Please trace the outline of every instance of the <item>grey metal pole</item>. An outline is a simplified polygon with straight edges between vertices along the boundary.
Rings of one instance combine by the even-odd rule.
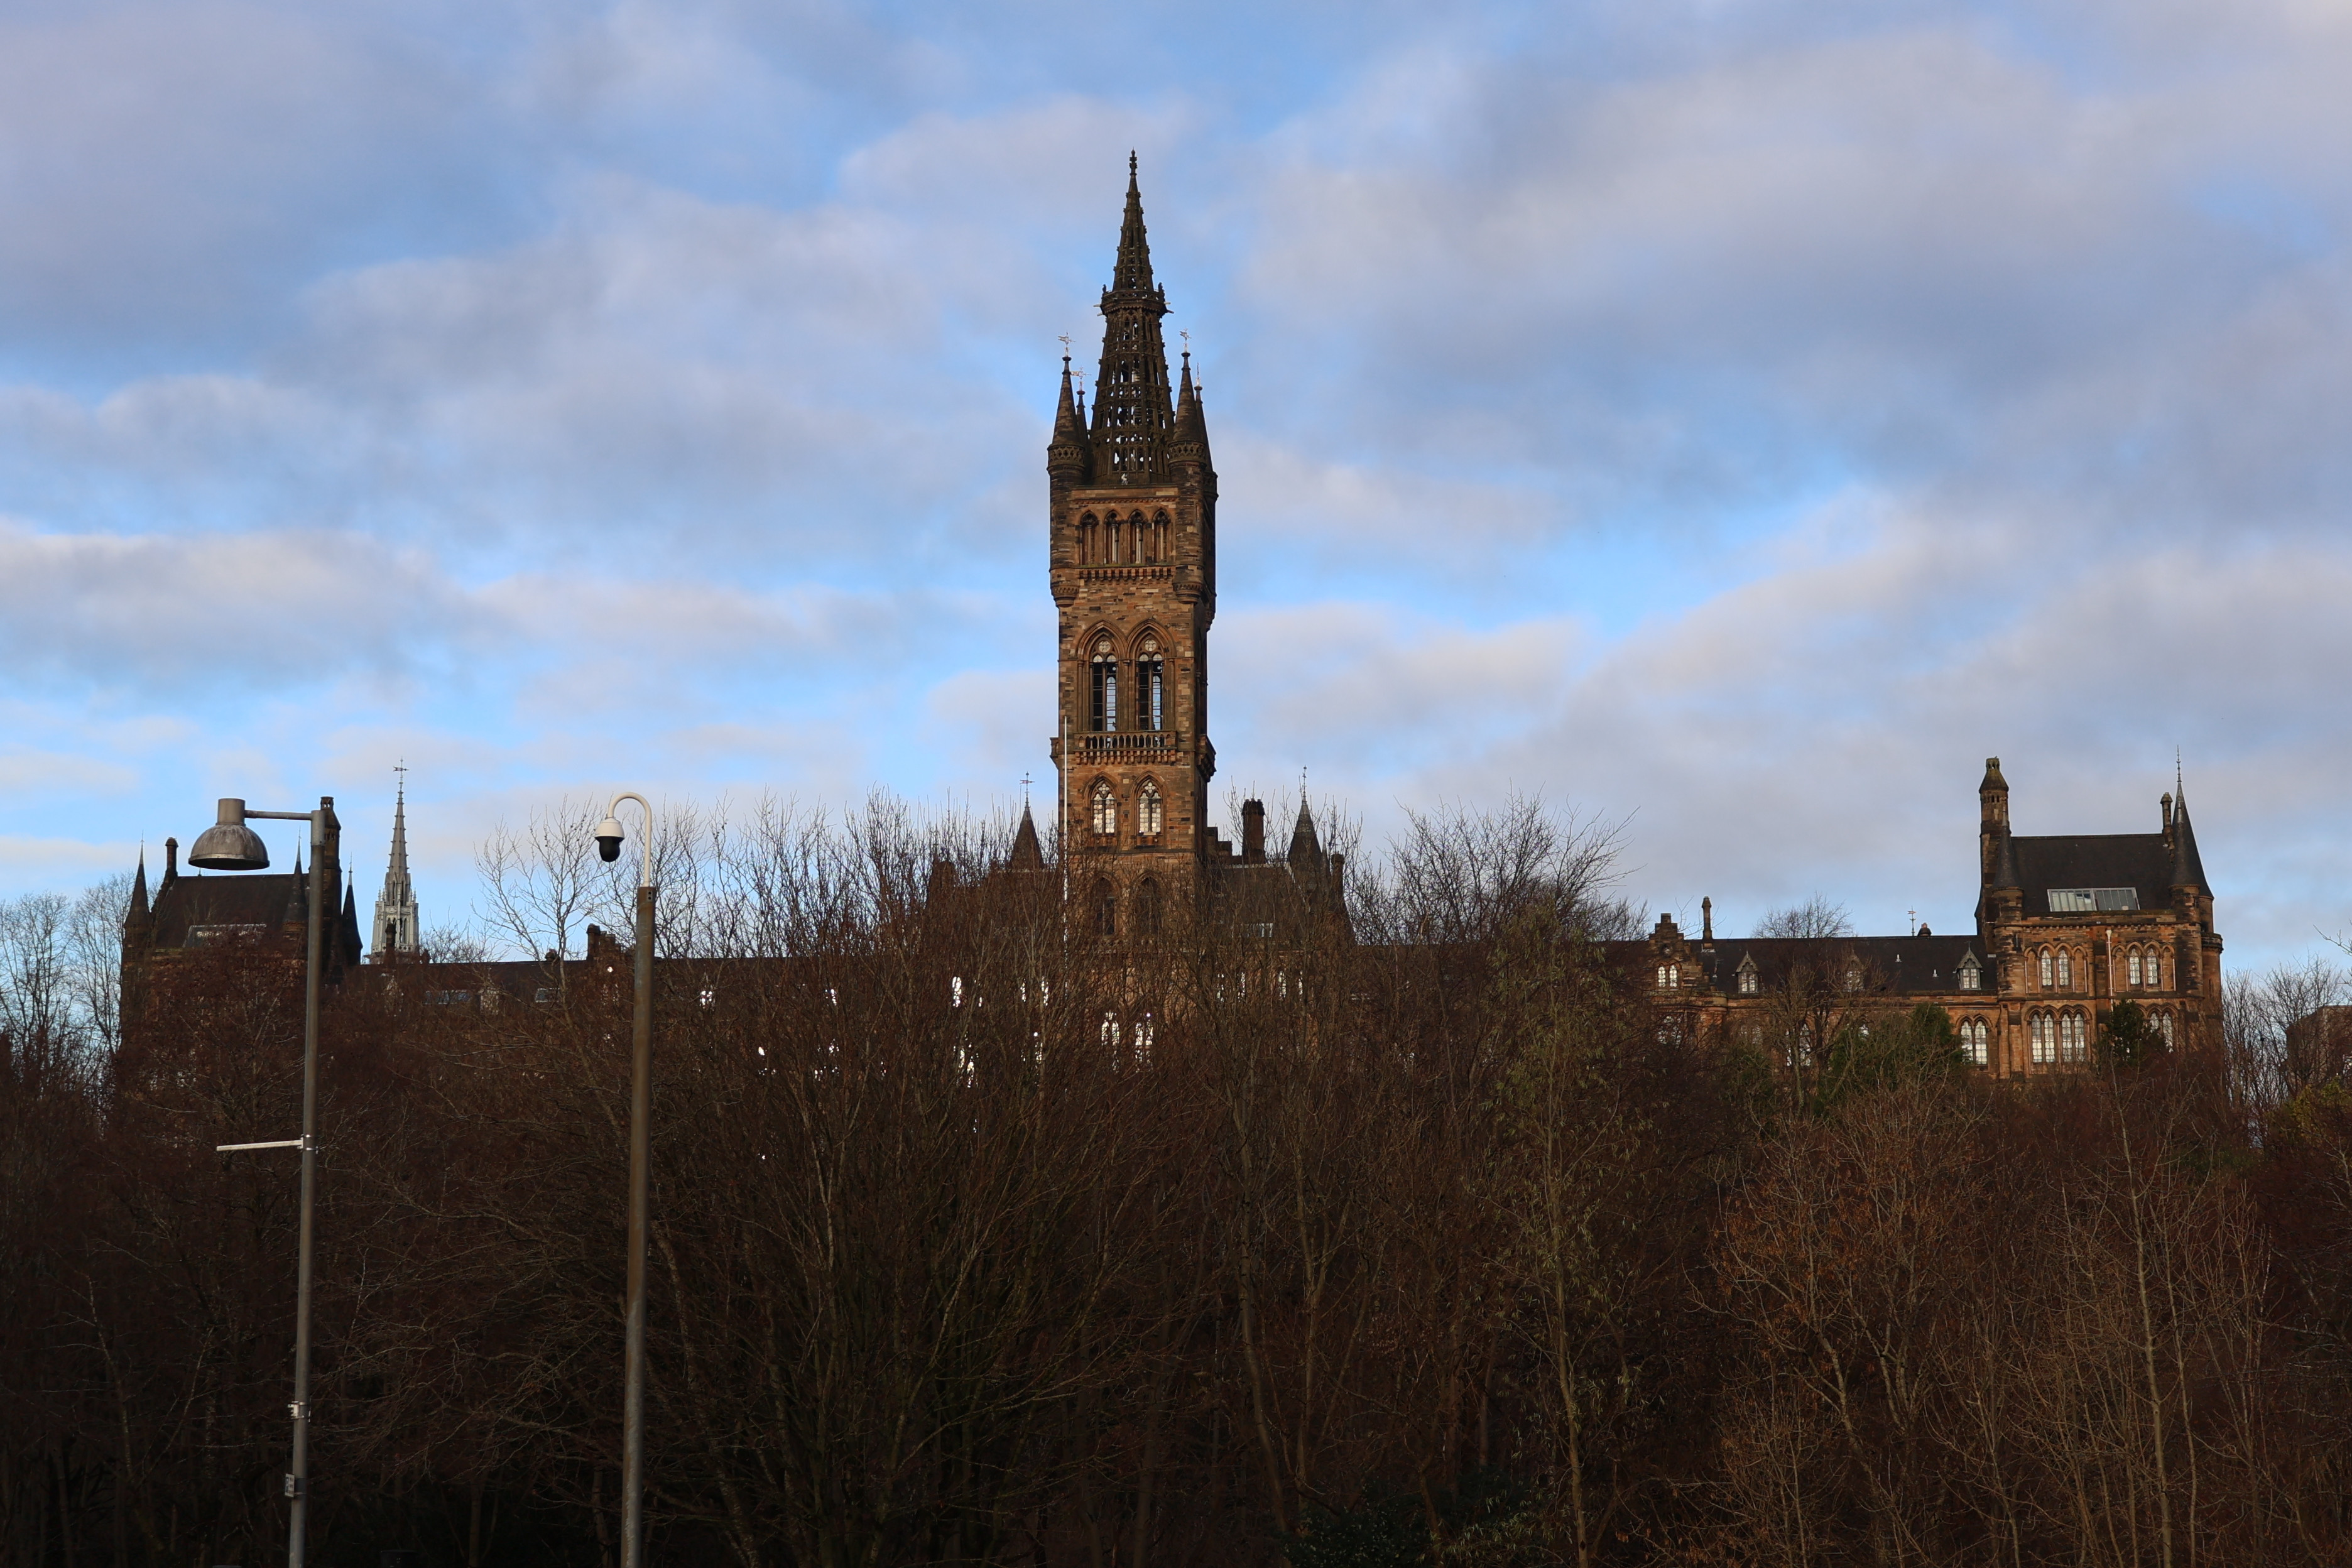
[[[298,1289],[291,1464],[286,1488],[290,1500],[289,1568],[304,1568],[306,1548],[309,1398],[311,1341],[318,1058],[326,818],[331,806],[324,796],[319,810],[310,814],[311,860],[306,963],[305,1039],[299,1210]]]
[[[649,1200],[650,1060],[653,1009],[653,956],[656,889],[647,880],[637,888],[630,1142],[627,1283],[625,1375],[624,1510],[621,1568],[641,1568],[643,1549],[643,1399],[646,1254]],[[651,831],[649,821],[645,850],[649,861]]]

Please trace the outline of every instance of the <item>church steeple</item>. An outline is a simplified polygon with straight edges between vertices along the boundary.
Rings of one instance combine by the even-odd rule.
[[[1100,295],[1104,336],[1090,418],[1066,363],[1048,458],[1048,583],[1058,611],[1058,726],[1050,748],[1061,773],[1055,855],[1071,870],[1093,930],[1104,934],[1150,934],[1200,909],[1202,868],[1213,848],[1205,789],[1216,764],[1207,729],[1208,631],[1214,616],[1216,476],[1210,463],[1198,393],[1188,376],[1181,395],[1171,387],[1160,322],[1170,308],[1153,275],[1133,154],[1112,280]],[[1022,828],[1015,865],[1043,867],[1042,847],[1032,824]]]
[[[1104,289],[1099,307],[1107,323],[1095,394],[1092,436],[1094,480],[1107,484],[1150,484],[1165,482],[1165,447],[1174,418],[1160,321],[1169,311],[1163,290],[1153,279],[1134,153],[1130,153],[1130,179],[1111,285]]]
[[[405,837],[404,777],[396,793],[395,812],[386,878],[375,904],[372,946],[374,962],[386,962],[396,954],[413,954],[418,952],[417,909],[410,879]]]

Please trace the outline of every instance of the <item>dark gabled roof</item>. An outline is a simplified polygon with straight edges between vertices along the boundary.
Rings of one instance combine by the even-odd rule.
[[[2051,889],[2101,888],[2134,888],[2142,910],[2169,907],[2175,852],[2162,833],[2147,834],[2015,837],[2012,841],[2019,884],[2023,892],[2023,913],[2030,916],[2049,914],[2048,893]]]
[[[299,880],[292,873],[209,876],[186,872],[167,882],[154,896],[152,944],[160,949],[189,946],[191,934],[207,927],[257,927],[259,939],[272,941],[285,931],[289,904],[301,909]]]
[[[1852,962],[1862,969],[1871,987],[1898,994],[1936,994],[1959,990],[1958,974],[1965,960],[1973,954],[1981,972],[1991,973],[1984,950],[1974,935],[1942,936],[1929,935],[1810,939],[1767,938],[1717,939],[1711,951],[1693,945],[1690,955],[1713,986],[1729,995],[1739,994],[1738,975],[1743,963],[1753,962],[1761,991],[1774,989],[1800,963]],[[1610,942],[1611,950],[1626,949],[1629,955],[1648,952],[1650,942]]]

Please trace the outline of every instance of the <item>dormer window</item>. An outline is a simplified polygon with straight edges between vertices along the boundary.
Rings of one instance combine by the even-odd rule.
[[[2053,888],[2044,889],[2049,910],[2052,914],[2133,911],[2140,908],[2137,888]]]
[[[1738,994],[1742,995],[1754,995],[1759,994],[1759,973],[1751,957],[1743,960],[1737,972]]]
[[[1959,990],[1966,992],[1974,992],[1981,989],[1981,970],[1973,953],[1965,957],[1958,971]]]

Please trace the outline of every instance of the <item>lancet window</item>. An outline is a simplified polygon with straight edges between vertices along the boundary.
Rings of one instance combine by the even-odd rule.
[[[1111,732],[1118,730],[1118,669],[1114,647],[1109,637],[1106,635],[1096,641],[1090,663],[1091,705],[1091,728],[1097,732]]]
[[[1147,779],[1140,786],[1138,804],[1138,833],[1143,837],[1156,837],[1161,833],[1163,825],[1163,804],[1160,791],[1155,782]]]
[[[1090,817],[1093,832],[1099,837],[1115,836],[1118,830],[1118,807],[1115,795],[1108,782],[1097,782],[1092,790],[1090,803]]]
[[[1164,663],[1156,636],[1147,635],[1139,646],[1135,666],[1136,695],[1136,729],[1157,732],[1166,728]]]

